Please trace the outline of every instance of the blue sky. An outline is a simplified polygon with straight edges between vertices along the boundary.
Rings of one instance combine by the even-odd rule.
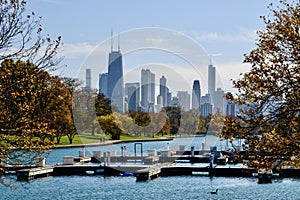
[[[63,41],[62,52],[65,58],[63,62],[68,67],[64,69],[64,76],[79,77],[85,67],[97,68],[102,67],[101,72],[105,71],[109,50],[109,39],[112,28],[116,36],[120,32],[121,42],[121,50],[127,51],[128,41],[125,37],[133,37],[136,29],[150,28],[150,33],[143,36],[151,38],[152,28],[158,28],[181,34],[181,40],[188,39],[197,44],[208,54],[214,54],[213,63],[216,67],[219,75],[218,86],[226,90],[231,90],[231,84],[229,80],[238,78],[240,73],[249,70],[248,66],[242,63],[244,54],[255,48],[256,31],[265,27],[259,16],[269,14],[267,7],[272,0],[229,0],[225,1],[219,0],[193,0],[189,1],[169,0],[153,0],[149,1],[141,0],[129,1],[67,0],[29,0],[27,10],[35,12],[38,16],[42,16],[43,31],[53,37],[62,36]],[[157,66],[152,70],[159,70],[159,66],[180,66],[183,62],[160,52],[143,51],[135,53],[129,53],[124,56],[124,72],[136,71],[136,73],[128,74],[128,81],[140,80],[137,71],[142,67]],[[95,62],[85,66],[89,57],[99,46],[106,47],[101,50],[104,56],[99,56],[99,66]],[[191,85],[193,80],[198,77],[191,71],[189,76],[185,77],[186,85]],[[205,80],[206,72],[205,69],[199,78],[203,83],[202,91],[206,91]],[[166,75],[170,85],[174,76],[170,74],[168,79],[168,71],[163,71],[156,76],[157,82],[162,72]],[[185,66],[174,71],[178,74],[182,74],[190,72]],[[173,82],[174,91],[185,89],[180,87],[180,83]],[[96,87],[98,69],[94,74],[93,82]],[[209,61],[205,58],[206,66]],[[190,48],[185,47],[185,51]],[[173,62],[168,62],[168,58]]]

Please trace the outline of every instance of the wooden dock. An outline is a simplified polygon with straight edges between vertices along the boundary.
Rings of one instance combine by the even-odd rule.
[[[158,177],[176,176],[189,175],[199,175],[218,176],[245,177],[252,177],[256,170],[245,167],[237,166],[218,166],[211,168],[203,166],[177,166],[173,163],[164,163],[162,164],[158,163],[154,165],[133,165],[128,164],[122,165],[111,165],[107,166],[95,165],[60,165],[41,167],[22,169],[16,171],[17,181],[28,181],[42,177],[53,176],[88,175],[93,175],[116,176],[125,173],[130,173],[136,177],[136,181],[146,181],[154,179]],[[293,169],[284,170],[284,168],[280,174],[279,172],[280,177],[288,177],[292,175],[295,177],[300,177],[299,173],[300,171],[296,169],[292,170]]]
[[[19,170],[16,172],[17,180],[20,181],[29,181],[38,178],[51,176],[53,173],[54,167],[50,166],[46,166],[48,167],[40,167],[27,169],[23,169]]]
[[[160,164],[143,169],[136,171],[135,176],[136,174],[136,181],[146,181],[151,180],[160,176],[162,168],[168,166],[175,165],[171,163],[166,163],[164,164]]]
[[[194,174],[203,175],[215,176],[230,177],[252,177],[252,175],[256,170],[248,168],[238,167],[223,166],[219,166],[211,168],[207,167],[189,166],[167,166],[162,168],[161,172],[161,176],[173,176],[192,175],[196,175]]]

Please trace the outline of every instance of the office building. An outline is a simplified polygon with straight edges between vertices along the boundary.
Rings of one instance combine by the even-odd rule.
[[[108,77],[108,73],[100,73],[99,76],[99,93],[105,94],[103,95],[107,97],[107,89]]]
[[[117,109],[117,111],[123,113],[124,111],[124,89],[123,74],[123,70],[122,55],[120,51],[120,47],[118,44],[118,50],[116,51],[113,50],[113,41],[111,47],[111,51],[109,54],[108,72],[107,91],[107,97],[111,99],[111,104],[115,106]]]
[[[140,84],[139,82],[135,82],[133,83],[126,83],[125,86],[125,94],[127,101],[128,109],[126,110],[131,111],[138,111],[139,107],[140,97]]]
[[[200,100],[201,94],[200,81],[198,80],[194,80],[192,92],[192,108],[194,109],[198,109],[199,111],[200,107]]]

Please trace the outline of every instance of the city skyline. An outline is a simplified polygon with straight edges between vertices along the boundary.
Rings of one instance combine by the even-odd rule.
[[[120,41],[118,35],[118,50],[114,52],[113,45],[113,36],[111,39],[111,51],[108,55],[109,59],[108,68],[108,73],[100,73],[98,77],[99,87],[99,91],[112,100],[112,105],[116,105],[118,112],[124,113],[130,110],[134,111],[153,112],[159,112],[163,107],[170,106],[180,106],[183,110],[198,109],[205,117],[218,111],[224,114],[233,114],[232,110],[228,110],[228,106],[225,97],[225,91],[220,88],[216,88],[216,69],[213,65],[210,57],[210,62],[208,65],[208,72],[207,76],[208,92],[202,97],[200,80],[194,80],[192,87],[185,91],[177,91],[177,96],[167,84],[167,79],[164,74],[159,79],[158,90],[155,89],[157,81],[155,73],[148,68],[146,69],[142,68],[140,72],[140,83],[136,80],[133,82],[126,82],[124,83],[122,59],[122,53],[120,49]],[[85,75],[86,88],[91,89],[90,82],[91,84],[91,69],[85,69],[86,77]],[[192,98],[190,98],[190,93],[192,94]]]
[[[219,73],[222,77],[223,85],[217,83],[217,87],[220,87],[225,90],[231,90],[232,84],[230,79],[237,79],[239,74],[248,70],[248,66],[242,63],[243,59],[243,54],[248,53],[255,45],[256,34],[255,32],[263,27],[263,23],[259,16],[268,14],[267,5],[272,2],[276,7],[276,3],[270,0],[264,1],[242,1],[235,0],[228,2],[214,2],[190,1],[190,3],[169,1],[160,2],[156,1],[146,2],[135,2],[133,7],[129,2],[119,2],[116,6],[114,2],[104,1],[94,1],[86,2],[65,0],[67,1],[47,0],[33,0],[28,3],[28,12],[35,11],[38,16],[43,15],[42,21],[43,27],[51,36],[61,35],[63,39],[62,54],[65,58],[61,65],[68,65],[68,67],[56,72],[65,76],[78,77],[81,72],[80,67],[84,68],[95,67],[104,67],[99,61],[98,66],[90,66],[85,61],[98,45],[110,40],[109,33],[111,29],[120,34],[122,38],[126,32],[138,29],[151,27],[162,28],[176,31],[185,35],[203,48],[207,54],[219,55],[213,57],[213,63],[218,69]],[[126,54],[127,45],[135,45],[132,43],[121,45],[124,50],[124,74],[143,64],[150,64],[148,59],[144,63],[139,61],[140,53],[136,56]],[[193,73],[184,71],[187,67],[179,62],[170,64],[167,60],[164,65],[178,67],[178,73]],[[98,59],[107,64],[107,57],[98,56]],[[145,34],[143,38],[151,40],[150,34]],[[103,50],[107,51],[110,45],[109,43]],[[176,81],[169,78],[170,84]],[[111,11],[111,7],[115,9],[114,15]],[[158,40],[154,40],[151,42],[163,42]],[[99,83],[93,82],[93,87]],[[137,41],[134,41],[142,43],[145,41]],[[197,79],[195,78],[188,78],[191,80]],[[206,91],[204,84],[203,91]]]

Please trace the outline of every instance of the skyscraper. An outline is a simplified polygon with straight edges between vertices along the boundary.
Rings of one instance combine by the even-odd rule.
[[[205,117],[210,116],[208,115],[212,114],[212,104],[208,103],[203,103],[205,104],[201,104],[201,108],[200,109],[201,115],[203,115]]]
[[[232,103],[234,102],[229,101],[227,104],[226,109],[226,115],[231,117],[235,117],[236,115],[236,104]]]
[[[154,105],[155,101],[155,75],[148,69],[142,69],[141,72],[141,106],[143,110],[143,111],[147,112],[149,111],[149,107],[150,105]]]
[[[111,51],[109,54],[108,72],[107,93],[107,97],[111,99],[112,105],[115,105],[118,111],[119,112],[123,113],[124,111],[124,99],[123,101],[124,95],[124,91],[123,74],[122,55],[120,51],[120,47],[118,44],[118,50],[116,51],[113,50],[113,41],[111,47]]]
[[[159,88],[160,88],[159,92],[159,96],[161,96],[162,101],[161,103],[162,107],[168,106],[167,105],[167,91],[168,93],[167,89],[168,91],[166,84],[167,81],[165,77],[163,75],[160,79],[160,83]]]
[[[198,109],[199,111],[200,107],[200,102],[201,94],[200,81],[198,80],[194,80],[192,94],[192,108],[194,109]]]
[[[91,89],[91,69],[86,69],[86,87],[87,89]]]
[[[214,66],[210,63],[208,66],[208,94],[212,95],[210,96],[213,97],[214,95],[216,84],[216,70]]]
[[[150,85],[151,89],[151,94],[149,95],[151,95],[150,99],[151,97],[151,102],[154,106],[155,102],[155,74],[153,73],[151,73],[151,84],[150,82],[151,86]]]
[[[133,83],[126,83],[125,86],[125,96],[127,96],[127,100],[128,108],[129,112],[130,110],[134,111],[138,111],[139,107],[140,97],[140,84],[139,82],[135,82]]]
[[[99,93],[101,93],[105,95],[107,98],[107,89],[108,85],[107,87],[108,81],[108,73],[100,73],[99,76]]]
[[[188,94],[188,91],[178,91],[177,93],[177,97],[179,102],[182,109],[182,110],[187,111],[190,109],[190,94]]]
[[[217,88],[217,89],[214,94],[214,107],[213,112],[215,113],[218,109],[221,113],[225,114],[226,113],[225,102],[225,94],[224,90],[220,89],[222,88]]]

